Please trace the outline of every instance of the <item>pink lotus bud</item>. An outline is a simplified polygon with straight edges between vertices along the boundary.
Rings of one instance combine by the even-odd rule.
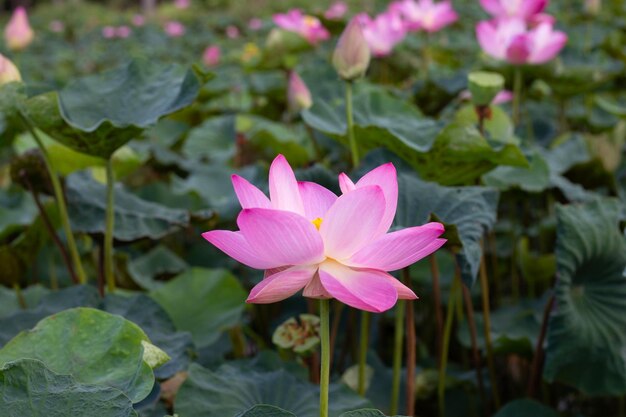
[[[55,33],[60,33],[64,31],[65,30],[65,26],[64,23],[58,20],[54,20],[50,22],[49,27],[50,31],[54,32]]]
[[[248,23],[248,27],[249,29],[254,31],[259,30],[263,27],[263,21],[259,18],[251,18]]]
[[[227,37],[231,39],[235,39],[239,37],[240,36],[240,32],[237,26],[232,25],[228,25],[226,29],[226,33]]]
[[[212,45],[214,46],[209,46],[204,50],[203,57],[203,62],[206,67],[210,68],[215,66],[219,64],[221,53],[219,46]]]
[[[288,91],[288,102],[290,110],[294,112],[310,108],[312,104],[312,98],[309,90],[304,82],[295,71],[291,71],[289,76]]]
[[[131,34],[132,31],[131,28],[125,25],[121,26],[116,29],[116,36],[120,38],[128,38]]]
[[[324,17],[329,20],[338,20],[342,18],[346,14],[348,10],[348,5],[343,1],[335,1],[324,13]]]
[[[21,50],[27,47],[34,39],[34,33],[29,23],[26,10],[22,7],[18,7],[14,12],[10,20],[5,29],[5,40],[8,48],[12,50]]]
[[[135,14],[132,18],[132,24],[137,27],[140,27],[145,25],[145,18],[144,16],[139,14]]]
[[[184,25],[181,23],[177,21],[169,21],[165,23],[164,29],[166,34],[171,37],[180,37],[184,35],[186,30]]]
[[[186,9],[190,7],[190,0],[175,0],[174,4],[176,8],[181,9]]]
[[[333,65],[341,77],[347,81],[351,81],[364,75],[368,68],[370,60],[370,49],[364,35],[360,24],[357,18],[353,18],[349,23],[340,37],[333,55]]]
[[[116,28],[112,26],[104,26],[102,29],[102,36],[107,39],[110,39],[115,38],[116,34]]]
[[[21,81],[21,76],[19,71],[15,65],[7,58],[0,54],[0,85],[6,84],[12,82]]]

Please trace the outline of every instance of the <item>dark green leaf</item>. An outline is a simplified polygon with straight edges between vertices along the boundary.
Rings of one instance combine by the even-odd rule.
[[[555,411],[533,400],[523,399],[519,399],[511,402],[505,405],[494,417],[557,417],[560,415]]]
[[[128,271],[134,281],[144,289],[151,290],[161,286],[162,282],[155,281],[157,277],[164,274],[171,275],[180,273],[187,268],[187,263],[166,247],[159,245],[150,251],[137,258],[133,259],[128,265]]]
[[[244,412],[236,415],[236,417],[297,417],[292,413],[284,410],[274,406],[261,404],[252,407]]]

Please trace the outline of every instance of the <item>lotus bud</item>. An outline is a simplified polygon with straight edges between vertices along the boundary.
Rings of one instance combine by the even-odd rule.
[[[312,105],[312,99],[310,91],[304,82],[295,71],[291,71],[289,76],[288,91],[288,101],[290,110],[295,112],[310,108]]]
[[[14,12],[10,20],[5,29],[5,40],[8,48],[15,51],[21,50],[25,48],[33,41],[34,33],[29,23],[26,10],[22,7],[18,7]]]
[[[274,344],[281,348],[291,350],[295,353],[303,355],[308,355],[320,343],[319,332],[320,319],[316,316],[302,313],[299,317],[299,323],[295,318],[291,318],[286,321],[277,328],[273,335],[272,340]]]
[[[208,68],[214,67],[218,65],[220,60],[221,55],[221,51],[219,46],[212,45],[214,46],[209,46],[204,50],[203,57],[203,61],[204,65]]]
[[[498,94],[503,89],[505,80],[504,77],[497,73],[480,71],[470,73],[468,77],[469,83],[469,88],[474,105],[479,106],[489,106]]]
[[[358,20],[353,18],[347,26],[339,39],[333,55],[333,64],[342,79],[348,81],[352,81],[364,75],[368,68],[371,54],[368,44],[364,36],[362,29]]]
[[[21,81],[21,76],[19,71],[15,65],[7,58],[0,54],[0,85],[7,84],[11,82],[17,82]]]

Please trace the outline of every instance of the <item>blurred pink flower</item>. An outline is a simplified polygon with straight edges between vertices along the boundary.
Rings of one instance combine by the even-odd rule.
[[[239,37],[240,36],[240,32],[237,26],[232,25],[228,25],[226,28],[226,33],[227,37],[231,39],[235,39]]]
[[[291,71],[289,75],[288,90],[288,102],[290,110],[296,112],[301,110],[310,108],[312,105],[312,99],[310,91],[304,82],[295,71]]]
[[[458,19],[458,15],[454,10],[449,0],[447,0],[436,3],[432,0],[400,0],[395,2],[390,6],[390,10],[400,12],[404,19],[407,29],[413,31],[423,30],[430,33],[436,32],[453,23]]]
[[[102,36],[107,39],[111,39],[116,37],[116,28],[112,26],[104,26],[102,29]]]
[[[130,27],[125,25],[117,27],[116,30],[116,36],[119,38],[127,38],[131,35],[132,31]]]
[[[50,31],[54,32],[55,33],[60,33],[64,31],[65,30],[65,26],[63,22],[58,20],[54,20],[50,22],[49,27]]]
[[[253,268],[266,270],[265,278],[251,290],[247,303],[270,303],[283,300],[302,290],[305,297],[318,298],[334,298],[352,307],[373,312],[383,312],[393,307],[398,299],[417,299],[416,294],[387,272],[401,269],[433,253],[446,242],[439,237],[445,230],[441,223],[433,223],[387,233],[395,215],[398,197],[397,175],[394,166],[389,163],[370,171],[355,184],[344,174],[339,175],[339,183],[343,194],[338,197],[331,191],[313,182],[298,182],[285,157],[280,154],[271,164],[269,176],[269,198],[255,186],[237,175],[232,176],[233,185],[243,209],[236,220],[240,231],[215,230],[202,234],[205,239],[234,259]]]
[[[491,104],[496,105],[506,103],[512,101],[514,95],[512,91],[506,90],[502,90],[495,96],[491,103]],[[459,97],[463,100],[471,100],[472,96],[471,92],[469,90],[465,90],[460,93]]]
[[[534,64],[542,64],[551,60],[557,55],[567,42],[567,35],[559,31],[555,31],[551,23],[541,23],[535,27],[529,29],[525,21],[520,18],[504,18],[495,20],[479,22],[476,28],[476,34],[481,48],[489,55],[497,59],[507,61],[513,65]]]
[[[348,9],[348,4],[343,1],[335,1],[324,13],[324,18],[331,20],[338,20],[342,18],[347,13]]]
[[[190,7],[190,0],[175,0],[174,4],[176,8],[181,9],[186,9]]]
[[[0,54],[0,85],[7,84],[7,83],[21,81],[21,76],[19,71],[17,67],[7,58]]]
[[[405,38],[406,32],[405,26],[399,14],[393,11],[389,11],[380,14],[373,19],[369,17],[366,13],[362,13],[356,16],[361,25],[363,34],[373,55],[379,57],[385,56],[390,54],[395,46]]]
[[[205,66],[209,68],[218,65],[220,60],[221,55],[221,51],[219,46],[213,45],[214,46],[209,46],[204,50],[203,55],[203,62]]]
[[[259,30],[263,27],[263,21],[259,18],[251,18],[248,22],[248,27],[249,29],[254,31]]]
[[[547,7],[549,0],[480,0],[481,6],[490,14],[497,18],[508,17],[518,17],[527,20],[540,13]]]
[[[180,37],[184,35],[186,30],[184,25],[181,23],[177,21],[169,21],[165,23],[164,30],[167,35],[171,37]]]
[[[273,21],[281,28],[288,31],[297,33],[304,38],[310,43],[314,45],[321,41],[327,40],[331,35],[328,31],[317,18],[309,15],[304,15],[299,9],[294,9],[284,14],[277,14],[273,15]]]
[[[6,26],[4,34],[7,47],[12,50],[21,50],[27,47],[34,39],[34,33],[29,23],[27,12],[22,6],[15,9],[10,20]]]
[[[137,27],[140,27],[145,25],[145,18],[143,15],[139,14],[135,14],[132,18],[132,24]]]

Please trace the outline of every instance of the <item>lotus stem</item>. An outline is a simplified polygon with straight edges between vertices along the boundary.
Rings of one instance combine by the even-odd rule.
[[[366,390],[366,377],[367,355],[369,340],[370,313],[366,311],[362,311],[361,314],[360,339],[358,367],[358,385],[357,391],[360,396],[365,396]]]
[[[27,309],[27,304],[23,295],[20,285],[16,282],[14,283],[13,284],[13,288],[19,305],[21,309]]]
[[[482,369],[481,356],[478,348],[477,339],[477,331],[474,313],[473,301],[469,289],[464,285],[462,285],[463,295],[470,332],[474,366],[476,370],[478,386],[480,396],[482,404],[486,407],[487,403],[482,375]],[[460,274],[458,263],[456,266],[457,274]]]
[[[455,309],[458,296],[458,292],[460,281],[456,276],[452,282],[449,295],[443,339],[443,343],[441,357],[441,362],[439,367],[438,390],[438,399],[439,417],[445,417],[445,393],[446,371],[449,350]]]
[[[479,271],[482,297],[482,303],[484,323],[484,333],[488,367],[491,384],[494,403],[496,411],[500,408],[500,404],[499,392],[495,367],[495,363],[491,337],[490,310],[490,302],[489,287],[485,262],[484,255],[481,258]]]
[[[542,322],[540,333],[537,342],[531,368],[531,374],[529,382],[527,395],[532,399],[535,395],[536,387],[543,364],[544,355],[543,346],[546,336],[549,318],[551,312],[555,302],[554,295],[551,295],[545,307]]]
[[[346,84],[346,113],[347,131],[351,153],[353,167],[357,167],[360,161],[359,154],[358,146],[356,140],[354,132],[353,109],[353,101],[352,97],[353,93],[353,83],[349,80]]]
[[[397,414],[398,410],[401,376],[401,371],[403,351],[404,327],[404,321],[406,305],[405,300],[399,300],[396,308],[394,341],[393,362],[393,373],[392,388],[390,408],[390,414],[393,415]]]
[[[512,112],[513,114],[513,122],[516,127],[520,122],[520,112],[522,89],[522,71],[520,66],[516,66],[514,70],[514,85],[513,108]]]
[[[72,231],[66,204],[65,197],[59,178],[40,137],[37,133],[31,121],[24,114],[20,113],[21,120],[35,141],[41,151],[43,159],[51,181],[57,203],[62,224],[67,241],[68,249],[70,253],[79,284],[85,284],[87,279]]]
[[[108,291],[110,292],[114,292],[116,288],[115,278],[113,269],[114,267],[113,251],[114,227],[114,175],[112,158],[109,158],[106,165],[106,225],[104,239],[104,273]]]
[[[443,333],[443,329],[444,325],[443,320],[441,299],[440,278],[439,266],[435,254],[431,254],[429,258],[433,283],[433,297],[435,306],[435,314],[437,330],[436,340],[437,346],[437,364],[440,365],[441,361],[441,357]]]
[[[329,417],[329,392],[330,370],[330,327],[329,310],[330,308],[328,299],[320,299],[320,329],[321,351],[320,389],[320,417]]]
[[[406,348],[407,352],[406,357],[406,402],[407,400],[406,412],[409,416],[413,416],[415,413],[415,378],[416,356],[416,333],[415,329],[414,304],[414,300],[406,300]],[[404,284],[411,289],[410,271],[409,267],[403,268],[403,276]]]

